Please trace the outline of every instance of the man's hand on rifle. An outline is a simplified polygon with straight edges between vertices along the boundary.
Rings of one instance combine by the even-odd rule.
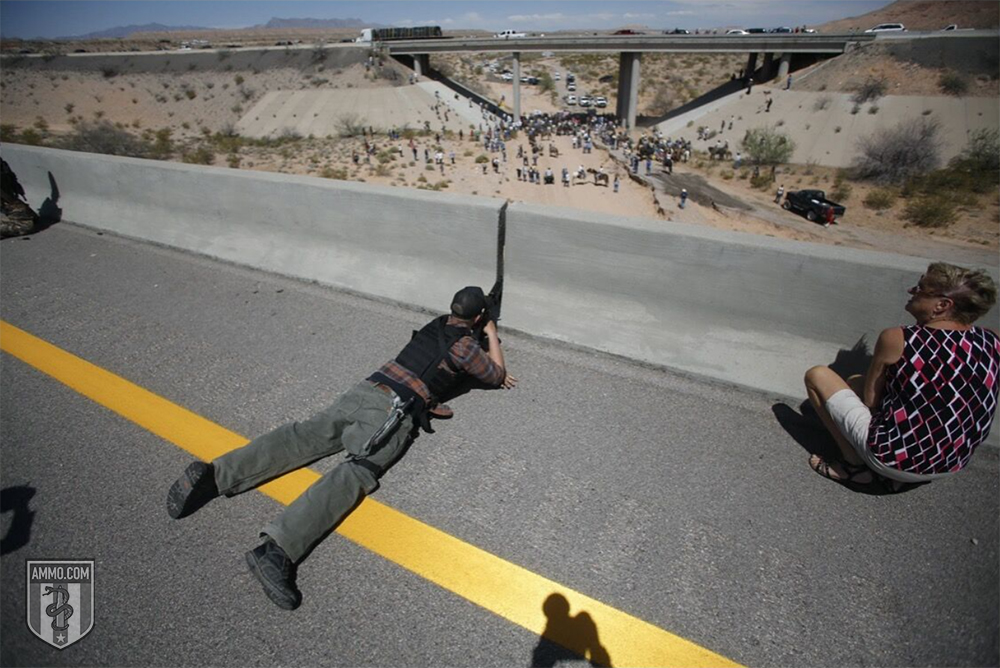
[[[483,332],[487,337],[489,341],[489,347],[488,354],[495,363],[506,371],[503,353],[501,347],[496,324],[494,320],[490,320],[483,328]],[[505,377],[501,387],[505,389],[513,389],[516,385],[517,379],[508,373],[505,373]]]

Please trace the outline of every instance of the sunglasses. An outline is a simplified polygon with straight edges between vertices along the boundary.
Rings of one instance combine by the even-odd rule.
[[[911,287],[906,291],[913,296],[921,295],[926,297],[935,298],[952,299],[946,295],[939,294],[928,292],[919,283],[916,285]]]

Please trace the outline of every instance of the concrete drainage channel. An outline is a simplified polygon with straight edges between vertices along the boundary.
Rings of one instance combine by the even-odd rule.
[[[800,400],[802,371],[813,364],[830,363],[865,335],[870,342],[884,326],[909,321],[902,297],[931,260],[763,237],[663,221],[648,221],[493,199],[291,176],[6,145],[3,154],[23,184],[30,204],[36,207],[50,195],[50,171],[59,189],[64,220],[438,313],[463,285],[489,286],[503,280],[503,326],[526,334]]]

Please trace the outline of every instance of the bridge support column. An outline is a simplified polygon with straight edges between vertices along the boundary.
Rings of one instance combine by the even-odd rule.
[[[762,67],[762,80],[765,81],[770,80],[773,76],[773,70],[772,72],[774,55],[771,51],[764,54],[764,61]]]
[[[429,54],[417,54],[413,56],[414,68],[415,73],[418,77],[427,75],[430,71]]]
[[[790,68],[791,54],[785,53],[786,54],[781,54],[778,72],[778,80],[783,81],[787,77]]]
[[[756,69],[757,58],[758,54],[756,53],[750,53],[748,59],[746,70],[746,76],[749,80],[753,80],[754,73]]]
[[[616,113],[619,120],[626,128],[631,129],[635,127],[635,123],[638,100],[641,54],[640,52],[621,52],[620,57],[618,91],[616,106]]]
[[[519,121],[521,116],[520,91],[521,65],[520,67],[520,52],[513,52],[513,88],[512,111],[514,122]]]

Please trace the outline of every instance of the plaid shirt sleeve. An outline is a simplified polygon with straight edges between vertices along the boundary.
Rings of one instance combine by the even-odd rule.
[[[506,375],[505,371],[495,363],[475,340],[470,336],[464,336],[454,344],[450,352],[454,363],[471,376],[492,387],[500,387]]]

